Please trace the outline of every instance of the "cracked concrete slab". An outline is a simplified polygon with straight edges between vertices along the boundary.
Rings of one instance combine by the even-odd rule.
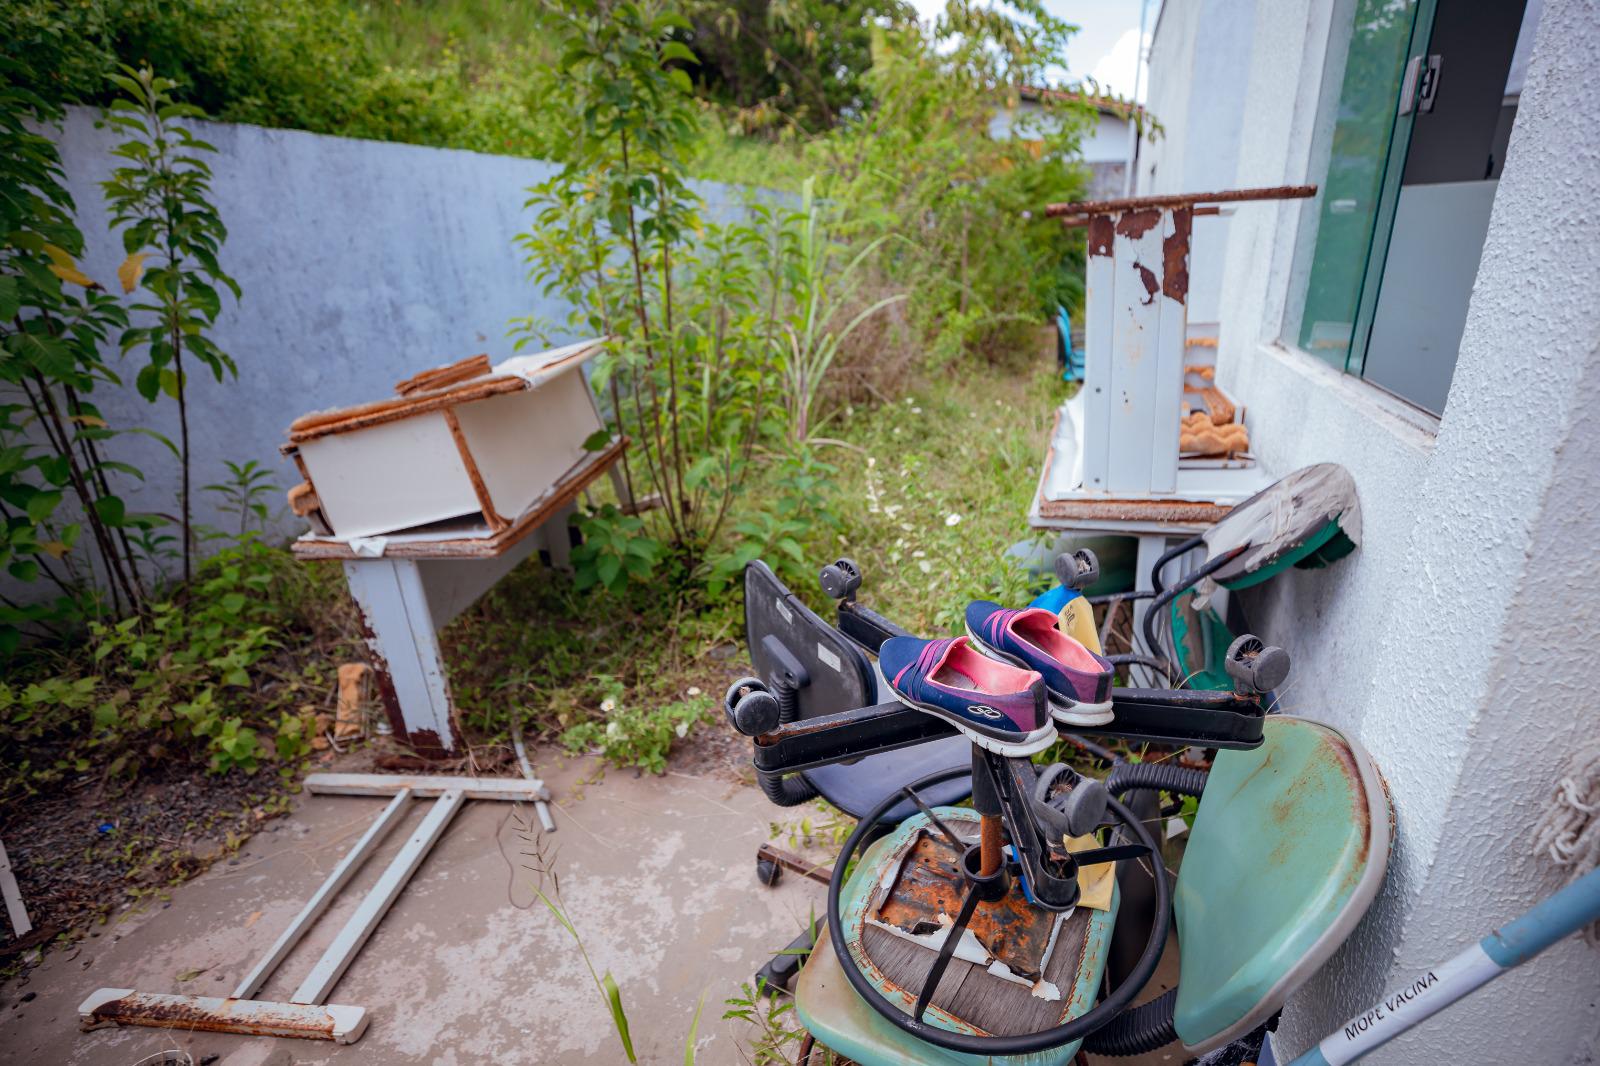
[[[79,1032],[76,1007],[100,987],[225,996],[270,945],[386,802],[375,798],[302,796],[292,815],[252,839],[236,865],[219,864],[160,903],[108,925],[70,950],[52,952],[21,986],[8,988],[0,1018],[0,1059],[82,1066],[119,1066],[172,1046],[229,1066],[372,1063],[465,1066],[469,1063],[618,1063],[624,1060],[607,1011],[576,945],[535,894],[536,875],[521,868],[518,818],[536,826],[531,809],[477,800],[463,808],[330,996],[330,1001],[367,1007],[371,1022],[361,1041],[346,1047],[311,1041],[133,1028]],[[597,973],[612,972],[620,986],[640,1063],[680,1062],[697,1001],[706,999],[697,1040],[698,1061],[711,1066],[744,1062],[737,1045],[744,1023],[721,1021],[724,1000],[823,906],[824,887],[793,876],[767,889],[754,876],[754,854],[778,813],[755,788],[713,777],[644,777],[612,769],[599,778],[594,761],[561,759],[541,768],[556,797],[559,832],[546,838],[563,905]],[[256,997],[286,1000],[433,801],[422,799]]]

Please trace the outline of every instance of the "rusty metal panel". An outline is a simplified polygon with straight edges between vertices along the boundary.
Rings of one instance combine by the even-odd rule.
[[[1044,210],[1045,217],[1069,217],[1086,215],[1109,214],[1131,211],[1234,202],[1313,197],[1317,191],[1317,185],[1300,185],[1253,188],[1194,193],[1164,194],[1097,201],[1084,201],[1048,204]]]
[[[343,1044],[354,1043],[364,1032],[368,1022],[365,1007],[338,1005],[310,1005],[211,997],[143,993],[124,988],[102,988],[88,997],[79,1007],[80,1027],[86,1030],[115,1026],[136,1026],[325,1040]]]
[[[1109,418],[1106,428],[1110,443],[1105,490],[1111,493],[1149,494],[1154,478],[1152,472],[1158,458],[1153,452],[1160,359],[1158,348],[1162,341],[1160,305],[1163,213],[1155,208],[1128,212],[1117,217],[1113,247],[1114,290],[1110,310],[1112,329],[1109,387]],[[1175,477],[1177,458],[1175,449],[1169,459]]]
[[[900,858],[897,875],[882,884],[868,913],[871,921],[935,949],[959,910],[967,887],[960,869],[960,853],[944,838],[919,829]],[[1020,891],[1013,891],[994,903],[979,902],[965,930],[992,959],[1004,965],[1011,975],[1035,986],[1042,980],[1064,914],[1049,912],[1028,903]],[[1060,991],[1053,986],[1035,991],[1044,999],[1059,999]]]
[[[1188,271],[1192,220],[1188,206],[1162,210],[1161,223],[1161,291],[1155,298],[1158,311],[1158,330],[1154,347],[1156,365],[1151,430],[1151,456],[1149,492],[1170,493],[1176,491],[1187,325]]]

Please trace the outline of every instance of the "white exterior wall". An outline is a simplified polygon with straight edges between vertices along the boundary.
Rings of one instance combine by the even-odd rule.
[[[1206,192],[1239,187],[1237,163],[1249,65],[1240,58],[1249,55],[1254,29],[1254,7],[1228,0],[1196,0],[1190,3],[1163,3],[1151,47],[1149,111],[1165,132],[1143,146],[1136,187],[1137,194]],[[1211,324],[1219,320],[1231,208],[1223,215],[1197,217],[1193,224],[1188,318],[1194,324]],[[1200,92],[1189,92],[1190,85],[1202,87]]]
[[[1125,163],[1128,157],[1129,143],[1129,122],[1116,115],[1096,111],[1094,122],[1085,129],[1080,144],[1080,159],[1086,163]],[[1037,123],[1040,110],[1036,104],[1023,100],[1017,107],[997,110],[990,120],[989,135],[996,140],[1009,138],[1017,124],[1025,118]]]
[[[1295,667],[1284,695],[1285,709],[1351,729],[1373,751],[1391,789],[1398,830],[1387,883],[1372,912],[1332,962],[1289,1002],[1276,1043],[1281,1059],[1293,1056],[1406,977],[1482,936],[1562,883],[1527,842],[1567,752],[1600,724],[1590,649],[1600,626],[1600,569],[1593,562],[1600,522],[1600,318],[1600,189],[1600,6],[1593,0],[1552,0],[1546,3],[1443,419],[1434,419],[1279,342],[1299,227],[1314,220],[1315,203],[1242,205],[1232,219],[1221,287],[1219,369],[1223,385],[1247,407],[1254,449],[1274,475],[1317,461],[1337,461],[1352,471],[1363,506],[1363,542],[1358,552],[1327,570],[1289,573],[1245,596],[1254,629],[1291,651]],[[1232,58],[1248,77],[1242,112],[1199,120],[1193,107],[1181,131],[1158,109],[1212,90],[1181,58],[1164,70],[1162,56],[1192,54],[1193,41],[1167,39],[1199,24],[1170,4],[1156,33],[1150,102],[1170,132],[1162,159],[1181,158],[1227,138],[1213,123],[1229,123],[1237,140],[1236,186],[1320,182],[1315,135],[1328,51],[1344,48],[1352,0],[1242,1],[1226,5],[1251,23],[1250,49]],[[1571,939],[1372,1056],[1374,1063],[1581,1063],[1600,1054],[1600,954]]]

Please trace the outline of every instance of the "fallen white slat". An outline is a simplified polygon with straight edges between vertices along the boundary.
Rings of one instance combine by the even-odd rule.
[[[316,773],[305,778],[305,786],[313,794],[361,796],[388,796],[407,788],[416,798],[432,798],[458,790],[466,799],[477,799],[530,802],[550,799],[549,791],[541,781],[512,778],[478,778],[454,776]]]
[[[0,842],[0,896],[3,896],[9,919],[13,929],[13,938],[20,938],[32,930],[33,926],[25,908],[11,864],[2,842]]]
[[[412,794],[409,790],[401,789],[319,888],[262,959],[233,992],[233,999],[247,999],[256,993],[274,970],[292,950],[303,934],[324,912],[338,893],[392,829],[404,816]]]
[[[124,1025],[330,1040],[342,1044],[351,1044],[363,1034],[368,1021],[364,1007],[340,1005],[314,1005],[195,996],[143,993],[124,988],[102,988],[88,997],[79,1008],[81,1028],[85,1030]]]
[[[466,790],[457,788],[442,793],[428,813],[292,997],[292,1003],[315,1004],[322,1002],[369,937],[451,819],[467,798]]]

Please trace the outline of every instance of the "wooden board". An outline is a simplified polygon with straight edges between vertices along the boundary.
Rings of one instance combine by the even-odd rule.
[[[1064,922],[1044,977],[1061,988],[1063,999],[1053,1002],[1035,998],[1027,987],[992,976],[984,968],[953,958],[931,1003],[993,1035],[1017,1035],[1039,1031],[1062,1024],[1072,990],[1081,968],[1091,911],[1080,907]],[[936,952],[868,924],[863,930],[863,941],[867,954],[894,984],[916,993],[935,959]]]

